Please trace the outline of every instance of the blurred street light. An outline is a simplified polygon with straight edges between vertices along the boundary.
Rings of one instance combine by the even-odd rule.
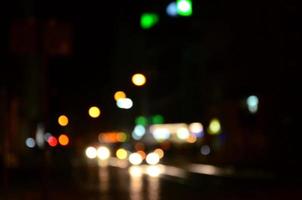
[[[60,126],[64,126],[63,127],[68,125],[69,121],[68,117],[65,115],[60,115],[58,118],[58,122]]]
[[[180,16],[191,16],[192,14],[192,1],[190,0],[177,0],[177,11]]]
[[[117,100],[116,104],[118,105],[116,106],[122,109],[128,109],[132,108],[133,104],[133,101],[129,98],[119,98],[121,99]]]
[[[117,150],[116,153],[116,157],[121,160],[127,159],[128,155],[128,154],[127,150],[126,150],[122,148],[121,148]]]
[[[69,137],[67,135],[63,134],[61,134],[58,139],[58,140],[60,144],[60,145],[65,146],[67,146],[69,143]]]
[[[31,138],[27,138],[25,142],[26,146],[29,148],[34,148],[36,144],[35,140],[34,139],[30,137]]]
[[[246,101],[246,103],[248,107],[249,112],[253,114],[254,114],[258,111],[258,107],[259,101],[258,97],[254,95],[250,96],[249,96]]]
[[[142,156],[138,153],[133,153],[131,154],[130,154],[129,158],[128,158],[130,163],[134,165],[140,165],[141,164],[143,160]]]
[[[140,24],[141,28],[144,29],[149,29],[153,27],[157,22],[158,24],[159,18],[158,14],[154,13],[144,13],[141,15]]]
[[[137,125],[141,125],[145,126],[149,123],[148,122],[147,118],[143,116],[140,116],[135,119],[135,124]]]
[[[137,86],[141,86],[145,85],[146,81],[146,77],[142,74],[139,73],[135,74],[132,76],[132,83]]]
[[[176,17],[178,14],[177,6],[176,2],[172,2],[169,4],[168,5],[166,9],[167,14],[172,17]]]
[[[101,160],[107,160],[110,156],[110,151],[107,147],[103,146],[100,146],[97,150],[97,157]]]
[[[93,159],[97,157],[97,152],[96,148],[89,146],[91,147],[87,147],[85,151],[86,156],[90,159]]]
[[[50,136],[48,139],[48,144],[52,147],[58,146],[57,145],[58,141],[57,140],[54,136]]]
[[[159,155],[153,152],[151,153],[149,153],[146,158],[146,162],[151,165],[155,165],[159,163],[160,159]]]
[[[216,118],[215,118],[211,120],[209,126],[208,130],[209,134],[213,135],[217,135],[221,133],[221,126],[220,121]]]
[[[117,91],[116,93],[115,91],[114,98],[116,101],[117,101],[122,98],[126,98],[126,96],[125,92],[121,91]]]
[[[101,112],[99,108],[95,106],[91,106],[93,107],[90,107],[88,113],[90,117],[94,118],[98,118],[100,116]]]

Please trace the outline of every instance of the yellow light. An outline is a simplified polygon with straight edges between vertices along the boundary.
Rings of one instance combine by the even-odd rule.
[[[126,98],[126,94],[122,91],[117,91],[116,93],[115,91],[114,98],[117,102],[119,99]]]
[[[121,160],[127,159],[128,155],[128,153],[125,149],[121,148],[117,150],[116,153],[116,157]]]
[[[139,74],[134,74],[132,77],[132,83],[137,86],[143,86],[146,82],[146,77],[142,74],[141,74],[137,73]]]
[[[88,112],[90,117],[95,118],[99,117],[101,113],[100,109],[98,107],[94,106],[90,107]]]
[[[221,130],[221,128],[220,121],[216,118],[215,118],[211,120],[208,130],[209,134],[215,135],[220,134]]]
[[[58,139],[60,144],[63,146],[65,146],[69,144],[69,137],[67,135],[63,134],[61,135],[60,135]]]
[[[164,151],[162,149],[158,148],[154,150],[154,154],[155,152],[159,157],[160,159],[164,157]]]
[[[65,115],[61,115],[60,117],[59,115],[58,121],[59,125],[63,126],[67,126],[69,122],[68,117]]]

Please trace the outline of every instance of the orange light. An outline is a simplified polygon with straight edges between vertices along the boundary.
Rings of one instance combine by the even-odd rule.
[[[142,151],[146,148],[145,147],[143,143],[136,143],[135,146],[134,146],[137,151]]]
[[[140,154],[143,159],[147,158],[146,157],[146,153],[143,151],[141,150],[136,152],[139,154]]]
[[[61,115],[60,117],[59,115],[58,121],[59,125],[63,126],[67,126],[69,122],[68,117],[65,115]]]
[[[69,137],[67,135],[63,134],[62,133],[59,137],[59,143],[63,146],[65,146],[69,144]]]
[[[194,143],[198,140],[197,139],[195,135],[191,135],[187,138],[187,142],[190,143]]]
[[[123,132],[104,132],[99,134],[98,138],[100,142],[108,143],[112,143],[125,142],[127,139],[127,135]]]
[[[117,102],[119,99],[126,98],[126,96],[125,92],[121,91],[117,91],[116,93],[115,91],[114,98]]]
[[[160,158],[163,158],[164,154],[164,151],[162,149],[158,148],[154,150],[154,153],[158,154]]]
[[[48,141],[47,141],[50,146],[53,147],[57,146],[57,142],[58,143],[56,138],[54,136],[50,136],[48,139]]]

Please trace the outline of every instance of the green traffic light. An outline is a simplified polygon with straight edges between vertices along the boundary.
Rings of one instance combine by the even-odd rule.
[[[146,126],[148,124],[148,120],[144,117],[142,116],[140,116],[135,119],[135,124],[137,125],[141,125]]]
[[[192,1],[190,0],[177,0],[177,11],[178,15],[183,16],[191,16],[193,12],[192,9]]]
[[[163,124],[164,123],[164,119],[162,115],[156,115],[152,117],[152,124]]]
[[[140,20],[140,24],[142,29],[149,29],[153,27],[157,22],[158,24],[159,18],[158,14],[154,13],[143,13]]]

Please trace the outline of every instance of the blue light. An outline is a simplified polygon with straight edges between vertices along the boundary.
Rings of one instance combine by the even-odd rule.
[[[177,7],[177,3],[176,2],[172,2],[167,6],[166,11],[169,16],[174,17],[178,15]]]
[[[209,155],[211,152],[211,150],[209,146],[207,145],[203,145],[201,148],[201,154],[207,156],[205,155]]]
[[[249,96],[246,101],[248,108],[248,109],[251,113],[255,113],[259,110],[258,109],[259,100],[257,96],[251,95],[253,96]]]
[[[36,144],[34,139],[32,138],[27,138],[25,142],[26,146],[29,148],[34,148]]]
[[[132,133],[132,137],[136,140],[139,140],[145,135],[146,131],[145,127],[141,125],[137,125],[137,127],[136,125]]]
[[[117,100],[117,103],[116,103],[119,108],[124,109],[128,109],[132,108],[133,104],[133,101],[129,98],[121,98]]]

